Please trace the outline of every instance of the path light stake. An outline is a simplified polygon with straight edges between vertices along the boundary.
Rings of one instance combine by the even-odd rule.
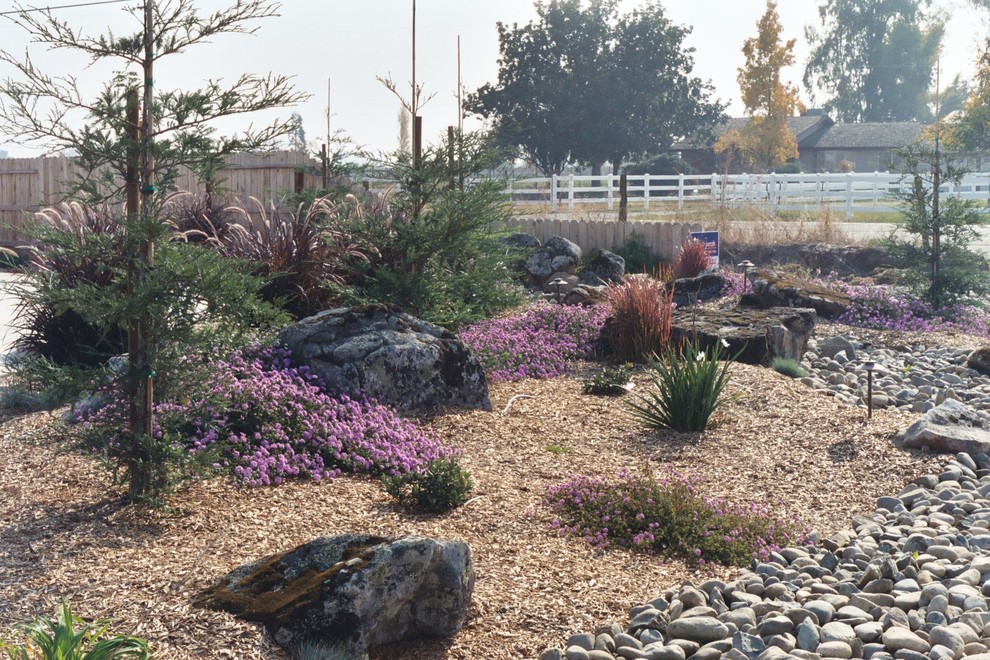
[[[744,276],[743,287],[743,292],[745,293],[747,285],[748,275],[749,270],[755,267],[755,264],[754,264],[748,260],[745,260],[737,264],[737,267],[741,269]]]
[[[561,302],[561,287],[568,282],[564,279],[559,277],[547,283],[551,286],[553,286],[556,288],[555,299],[558,304]]]
[[[867,401],[868,407],[868,419],[872,419],[872,410],[873,406],[872,399],[872,375],[875,368],[875,361],[864,361],[863,366],[867,373],[868,385]]]

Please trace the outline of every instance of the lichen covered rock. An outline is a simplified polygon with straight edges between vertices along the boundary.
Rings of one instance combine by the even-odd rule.
[[[761,308],[786,307],[810,308],[815,310],[820,317],[827,319],[836,318],[847,310],[851,302],[850,298],[847,294],[829,289],[800,279],[765,269],[752,269],[746,274],[752,285],[752,293],[746,297],[747,301],[756,302]]]
[[[359,657],[373,648],[414,638],[453,636],[465,623],[475,578],[470,549],[465,543],[411,536],[395,540],[381,537],[360,535],[345,535],[319,538],[288,551],[273,555],[231,571],[196,599],[197,606],[227,611],[246,620],[264,624],[277,643],[287,647],[302,641],[329,642]]]
[[[467,346],[449,331],[401,312],[392,306],[373,304],[357,307],[328,310],[283,328],[277,342],[287,347],[298,362],[309,367],[331,392],[362,393],[400,411],[426,410],[447,406],[469,407],[491,410],[484,368]]]

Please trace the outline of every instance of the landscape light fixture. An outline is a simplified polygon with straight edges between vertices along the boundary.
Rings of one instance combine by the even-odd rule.
[[[868,388],[867,395],[868,415],[868,419],[872,419],[872,410],[873,406],[872,395],[873,390],[872,385],[873,372],[876,365],[873,360],[863,361],[863,369],[867,372]]]
[[[746,290],[747,284],[747,276],[750,269],[755,267],[755,264],[748,260],[745,260],[737,264],[737,267],[741,269],[744,276],[743,285],[743,292],[747,291]]]
[[[561,287],[569,283],[564,279],[559,277],[547,283],[551,286],[554,286],[556,290],[555,293],[555,299],[557,303],[561,303]]]

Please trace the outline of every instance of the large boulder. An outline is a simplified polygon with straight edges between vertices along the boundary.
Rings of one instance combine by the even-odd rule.
[[[579,280],[581,284],[593,286],[600,286],[608,284],[622,284],[625,273],[625,262],[624,258],[606,250],[600,250],[596,256],[579,272]]]
[[[673,290],[672,301],[679,307],[685,307],[698,302],[702,302],[721,297],[725,284],[725,277],[717,272],[703,274],[692,278],[681,278],[671,281],[667,286]]]
[[[370,649],[414,638],[452,636],[464,625],[476,577],[468,544],[411,536],[397,540],[365,535],[345,535],[319,538],[285,552],[270,556],[231,571],[196,599],[197,606],[227,611],[243,619],[264,624],[277,643],[285,647],[304,641],[325,642],[339,647],[353,657],[361,657]]]
[[[854,344],[849,340],[842,336],[832,336],[821,339],[817,343],[817,353],[820,357],[833,359],[839,352],[844,352],[849,361],[856,360],[857,356],[856,350]]]
[[[671,341],[675,346],[685,342],[696,342],[702,350],[719,349],[724,357],[755,365],[768,365],[776,358],[800,360],[804,353],[817,321],[817,313],[812,309],[778,307],[766,310],[743,308],[720,310],[697,308],[674,311],[671,332]],[[722,340],[729,346],[723,347]]]
[[[966,363],[967,367],[973,369],[983,375],[990,375],[990,346],[984,346],[973,351],[968,357]]]
[[[557,236],[553,236],[546,241],[541,248],[527,258],[525,264],[525,268],[531,285],[541,289],[551,280],[556,273],[562,272],[573,275],[582,260],[582,250],[578,245],[564,238]]]
[[[298,362],[310,368],[331,392],[361,393],[402,411],[425,410],[447,406],[491,409],[484,369],[466,345],[449,331],[401,312],[392,306],[374,304],[357,307],[328,310],[283,328],[277,342],[287,347]]]
[[[526,270],[526,258],[542,246],[541,241],[533,235],[520,232],[516,232],[503,237],[499,239],[501,243],[507,247],[509,252],[516,257],[512,261],[508,263],[508,269],[512,272],[517,274],[522,278],[528,279],[528,274]]]
[[[946,399],[944,402],[933,408],[904,431],[897,443],[906,448],[925,448],[938,452],[966,452],[971,454],[990,452],[990,432],[985,428],[979,415],[966,405],[953,399]]]
[[[752,293],[745,296],[745,301],[749,303],[754,302],[760,307],[767,309],[774,307],[797,307],[814,309],[820,317],[830,319],[838,317],[848,309],[851,301],[847,294],[836,291],[787,275],[764,269],[752,269],[746,274],[752,285]]]

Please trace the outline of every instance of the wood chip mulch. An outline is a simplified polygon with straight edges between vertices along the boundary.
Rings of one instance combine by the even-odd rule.
[[[388,535],[415,534],[465,540],[472,548],[477,577],[469,621],[452,640],[417,642],[382,651],[372,657],[403,659],[438,658],[463,659],[536,658],[545,647],[561,645],[570,633],[592,630],[609,620],[624,622],[626,611],[687,580],[701,581],[714,574],[731,579],[736,569],[711,567],[703,573],[678,561],[665,562],[620,550],[597,552],[580,540],[551,535],[540,507],[543,488],[577,474],[615,476],[620,470],[665,465],[699,474],[706,493],[734,501],[768,503],[779,517],[798,518],[825,535],[846,527],[852,514],[872,511],[876,496],[896,493],[914,477],[938,470],[946,458],[894,448],[890,439],[918,416],[880,410],[868,423],[864,409],[848,407],[770,370],[739,364],[732,366],[731,392],[739,396],[717,415],[717,428],[699,434],[643,433],[631,421],[620,398],[582,395],[580,379],[594,367],[584,364],[576,375],[545,381],[528,380],[491,387],[493,411],[453,411],[428,420],[449,445],[465,449],[461,461],[477,483],[471,502],[441,517],[411,514],[393,505],[373,479],[345,475],[332,484],[293,483],[276,488],[247,489],[226,478],[189,484],[173,497],[174,512],[146,512],[124,506],[104,469],[90,457],[67,451],[68,439],[54,417],[44,413],[0,417],[0,628],[41,615],[54,616],[59,599],[68,598],[80,616],[112,618],[115,631],[146,637],[160,658],[287,658],[258,627],[222,613],[194,609],[190,600],[220,576],[242,564],[320,536],[349,532]],[[645,377],[640,373],[635,392],[645,391]]]

